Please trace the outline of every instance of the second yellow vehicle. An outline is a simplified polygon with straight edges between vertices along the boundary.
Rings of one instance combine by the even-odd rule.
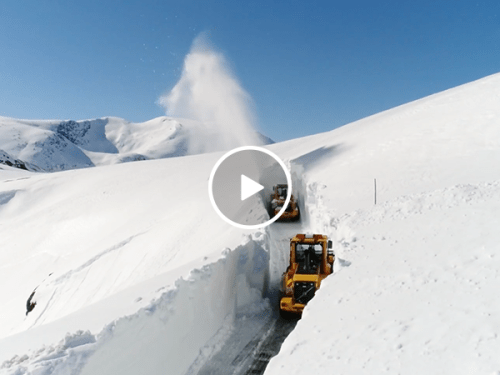
[[[270,198],[270,217],[277,215],[282,208],[285,202],[287,195],[288,189],[288,185],[284,184],[278,184],[273,187],[273,192]],[[294,221],[299,220],[300,214],[297,200],[292,193],[289,203],[284,212],[277,221]]]

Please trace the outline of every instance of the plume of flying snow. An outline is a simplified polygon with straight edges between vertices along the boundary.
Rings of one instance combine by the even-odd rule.
[[[254,127],[254,116],[251,109],[252,101],[249,95],[240,85],[223,55],[212,48],[205,35],[201,34],[194,41],[189,53],[185,58],[183,70],[180,79],[171,91],[159,98],[158,103],[164,107],[168,116],[195,120],[200,124],[192,131],[197,133],[189,137],[189,153],[199,153],[226,150],[245,145],[261,145],[262,143]]]

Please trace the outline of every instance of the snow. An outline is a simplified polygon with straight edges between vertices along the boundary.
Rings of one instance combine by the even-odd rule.
[[[204,126],[196,128],[196,136],[190,138],[188,149],[190,154],[233,149],[242,146],[253,146],[266,143],[258,135],[255,131],[255,118],[251,99],[248,93],[244,90],[231,70],[229,64],[222,53],[214,48],[207,33],[202,33],[194,40],[190,51],[185,58],[183,70],[179,80],[169,93],[160,97],[157,102],[165,108],[167,114],[172,116],[193,119]]]
[[[0,322],[0,374],[62,374],[213,373],[208,364],[224,364],[224,350],[236,350],[270,324],[280,276],[287,264],[288,240],[293,233],[323,233],[334,239],[335,273],[327,278],[266,370],[265,374],[300,374],[324,371],[340,374],[500,374],[499,302],[495,298],[500,278],[500,115],[500,73],[393,109],[325,133],[267,146],[289,165],[302,216],[301,223],[275,224],[259,231],[235,229],[219,218],[209,203],[206,185],[211,169],[223,152],[121,164],[123,156],[146,155],[148,159],[166,156],[157,150],[169,149],[167,140],[155,134],[150,141],[143,125],[128,125],[113,117],[75,144],[64,134],[66,147],[81,150],[67,166],[82,167],[87,159],[100,167],[69,170],[50,174],[26,171],[0,165]],[[12,158],[29,162],[53,159],[41,155],[47,144],[36,149],[26,161],[18,156],[57,133],[58,121],[29,124],[25,121],[1,118],[0,148]],[[26,301],[35,288],[35,309],[26,317]],[[154,125],[166,121],[176,133],[178,120],[162,118],[153,120]],[[377,183],[377,202],[374,206],[374,178]],[[82,125],[70,127],[78,136]],[[15,141],[20,137],[34,143]]]
[[[175,157],[196,154],[204,151],[200,144],[204,142],[210,145],[211,150],[222,150],[220,136],[214,129],[207,129],[203,123],[194,120],[173,118],[162,116],[142,123],[131,123],[123,119],[115,117],[76,121],[72,120],[22,120],[0,117],[0,164],[3,159],[19,159],[27,164],[28,169],[36,171],[56,171],[105,165],[134,161]],[[252,136],[257,144],[269,144],[273,141],[253,131]],[[202,141],[196,139],[203,132]]]
[[[368,211],[360,211],[343,217],[335,226],[353,228],[357,235],[340,236],[342,247],[336,249],[337,261],[335,276],[326,280],[317,294],[305,310],[303,318],[284,344],[279,356],[270,361],[267,373],[284,373],[300,374],[333,367],[337,373],[362,374],[384,373],[427,374],[451,373],[456,374],[489,374],[498,369],[500,364],[498,358],[500,320],[497,313],[500,305],[494,298],[500,272],[498,233],[500,201],[500,183],[477,185],[465,185],[402,198],[387,202]],[[319,362],[314,360],[318,355],[323,359]]]
[[[293,161],[304,168],[312,197],[307,204],[312,225],[336,239],[336,274],[325,281],[317,295],[307,306],[302,319],[283,345],[279,355],[270,361],[266,374],[302,374],[328,369],[340,374],[402,373],[407,374],[492,374],[500,372],[499,303],[494,298],[499,280],[500,239],[498,229],[500,186],[500,105],[500,75],[495,75],[388,111],[328,133],[303,139],[301,149],[304,153]],[[283,157],[291,157],[298,143],[294,140],[271,148]],[[374,205],[374,178],[377,178],[378,204]]]

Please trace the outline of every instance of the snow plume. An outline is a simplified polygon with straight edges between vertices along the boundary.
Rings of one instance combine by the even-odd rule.
[[[194,41],[190,52],[185,58],[183,70],[181,77],[171,92],[159,98],[158,103],[166,109],[167,115],[177,117],[192,119],[198,121],[200,125],[189,141],[189,153],[199,153],[225,150],[244,145],[262,145],[254,126],[254,117],[251,108],[252,101],[248,93],[243,89],[230,69],[226,60],[221,53],[214,51],[204,34],[200,34]]]

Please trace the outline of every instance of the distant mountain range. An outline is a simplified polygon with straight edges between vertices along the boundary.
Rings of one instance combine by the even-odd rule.
[[[213,151],[214,137],[206,136],[207,128],[195,121],[165,117],[160,117],[141,123],[132,123],[118,117],[106,117],[98,119],[74,121],[46,120],[23,120],[0,117],[0,164],[28,170],[49,172],[142,160],[166,158],[200,153],[199,149],[195,152],[190,149],[189,145],[195,138],[198,145],[204,142],[212,144],[209,149]],[[270,138],[258,134],[262,145],[274,143]]]

